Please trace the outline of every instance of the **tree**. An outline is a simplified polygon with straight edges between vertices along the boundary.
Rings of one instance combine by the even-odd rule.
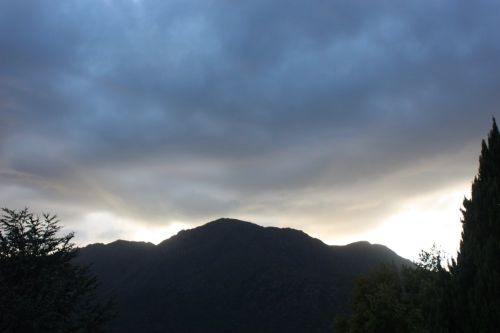
[[[3,208],[0,220],[0,332],[100,332],[111,317],[110,303],[97,300],[96,296],[97,280],[89,272],[87,267],[76,266],[72,262],[78,252],[71,240],[75,235],[71,233],[61,236],[57,218],[48,214],[39,217],[25,209],[18,211]]]
[[[500,135],[495,119],[493,119],[493,125],[486,141],[482,140],[482,149],[479,161],[479,172],[473,182],[470,199],[464,199],[463,205],[462,232],[462,238],[456,261],[451,264],[454,299],[454,320],[457,324],[457,332],[497,332],[500,325],[500,187]]]
[[[450,293],[450,272],[443,266],[444,256],[443,252],[434,244],[428,251],[422,250],[419,255],[419,260],[415,262],[413,267],[403,267],[403,277],[406,293],[408,296],[408,312],[412,314],[410,327],[412,332],[434,332],[439,333],[450,332],[454,332],[453,325],[450,320],[450,302],[451,298]]]
[[[353,296],[353,313],[350,323],[350,332],[354,333],[369,332],[389,332],[406,332],[406,308],[402,300],[402,288],[400,275],[398,269],[395,265],[382,265],[376,271],[369,275],[358,280],[354,289]]]
[[[447,326],[447,312],[442,310],[447,308],[449,277],[449,272],[442,267],[442,253],[434,247],[429,251],[421,251],[420,260],[412,265],[398,267],[394,265],[383,265],[370,274],[357,280],[354,286],[352,304],[352,313],[349,319],[339,316],[334,320],[334,333],[393,333],[408,332],[421,333],[438,332],[451,332]]]

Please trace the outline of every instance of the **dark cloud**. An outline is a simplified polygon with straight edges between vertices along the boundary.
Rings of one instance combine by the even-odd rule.
[[[253,1],[248,3],[229,1],[97,1],[4,2],[0,4],[0,198],[8,205],[45,205],[74,217],[93,211],[109,211],[145,223],[160,223],[172,219],[198,222],[221,215],[276,216],[311,215],[311,220],[333,225],[345,220],[367,220],[358,224],[360,230],[381,220],[369,217],[377,206],[382,217],[403,197],[428,191],[471,178],[478,145],[500,103],[498,69],[500,65],[499,4],[494,1],[423,1],[411,3],[392,1]],[[373,204],[372,195],[394,203]],[[341,214],[343,207],[370,207]]]

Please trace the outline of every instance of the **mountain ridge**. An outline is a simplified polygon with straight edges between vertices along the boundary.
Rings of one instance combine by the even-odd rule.
[[[325,244],[321,240],[311,237],[302,231],[290,228],[265,227],[241,220],[221,218],[192,229],[182,231],[156,245],[145,242],[130,242],[121,240],[106,244],[92,244],[79,250],[78,264],[91,264],[91,269],[102,283],[101,296],[115,294],[119,316],[111,325],[111,332],[221,332],[273,332],[277,331],[300,332],[328,332],[336,313],[347,312],[353,280],[370,271],[380,262],[400,265],[408,262],[383,245],[373,245],[364,241],[342,246]]]
[[[327,246],[334,247],[368,246],[380,246],[388,249],[398,255],[397,253],[385,245],[378,243],[374,243],[364,240],[348,243],[343,245],[331,244],[327,244],[320,239],[309,235],[302,230],[289,227],[262,226],[255,223],[233,218],[222,217],[199,226],[187,229],[181,229],[178,233],[163,240],[156,244],[146,241],[139,241],[120,239],[106,243],[100,242],[88,244],[79,248],[81,249],[96,246],[115,246],[119,244],[131,244],[149,246],[159,246],[163,243],[186,232],[197,230],[199,228],[206,227],[213,224],[226,223],[242,223],[265,229],[274,229],[297,232],[305,235],[313,239],[321,242]]]

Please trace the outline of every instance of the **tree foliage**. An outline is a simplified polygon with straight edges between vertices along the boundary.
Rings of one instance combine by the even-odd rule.
[[[359,279],[354,290],[353,301],[353,315],[351,319],[351,327],[350,332],[399,332],[406,331],[406,307],[403,301],[403,291],[401,278],[397,267],[393,265],[384,265],[369,276]]]
[[[441,325],[442,320],[439,309],[443,308],[444,295],[440,286],[449,283],[449,274],[441,265],[442,254],[433,248],[430,252],[422,251],[420,255],[420,261],[410,266],[383,265],[370,274],[359,279],[354,286],[352,302],[352,314],[349,319],[337,318],[335,322],[335,333],[384,333],[415,332],[443,332]]]
[[[479,172],[472,185],[471,198],[463,200],[463,214],[462,223],[463,227],[461,244],[457,259],[451,267],[454,292],[456,296],[454,304],[454,320],[457,324],[457,332],[496,332],[500,326],[500,184],[500,136],[498,128],[494,119],[487,141],[483,140],[481,155],[479,159]]]
[[[7,209],[2,209],[3,214],[0,218],[0,332],[100,332],[105,322],[111,318],[111,314],[109,302],[99,302],[96,297],[97,280],[89,273],[88,268],[71,264],[77,253],[77,249],[71,241],[74,235],[71,233],[61,236],[59,222],[56,217],[45,213],[41,218],[26,209],[18,211]]]

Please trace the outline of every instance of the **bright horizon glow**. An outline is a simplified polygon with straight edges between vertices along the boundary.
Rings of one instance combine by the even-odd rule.
[[[329,244],[348,244],[353,242],[365,240],[375,244],[385,245],[403,257],[416,261],[421,250],[428,250],[434,244],[444,251],[447,258],[455,257],[458,249],[462,230],[460,209],[465,196],[469,197],[470,189],[470,184],[458,184],[447,189],[409,199],[400,205],[398,210],[385,218],[379,226],[362,233],[350,235],[335,239],[323,238],[319,235],[315,235]]]
[[[152,243],[157,244],[175,235],[180,231],[191,228],[187,224],[179,222],[173,222],[166,226],[151,227],[145,228],[139,226],[132,236],[132,240],[139,241],[147,241]]]
[[[464,196],[468,196],[470,184],[458,184],[447,189],[408,199],[400,205],[396,211],[383,219],[383,222],[376,227],[364,232],[351,234],[339,237],[333,237],[327,233],[317,233],[305,230],[311,237],[315,237],[331,245],[343,245],[359,241],[368,241],[374,244],[383,244],[401,256],[411,260],[416,260],[420,251],[429,249],[434,243],[447,254],[447,258],[455,257],[459,244],[462,226],[460,222],[461,216],[460,209]],[[117,239],[150,242],[156,244],[173,236],[182,230],[191,229],[208,221],[194,225],[179,221],[172,221],[164,225],[144,227],[141,223],[126,218],[122,218],[110,212],[93,212],[85,216],[84,220],[79,222],[79,227],[76,231],[77,244],[81,246],[97,242],[109,243]],[[258,219],[250,219],[250,222],[271,227],[271,224],[261,224]],[[290,220],[290,225],[275,225],[279,227],[293,227],[294,223]]]

